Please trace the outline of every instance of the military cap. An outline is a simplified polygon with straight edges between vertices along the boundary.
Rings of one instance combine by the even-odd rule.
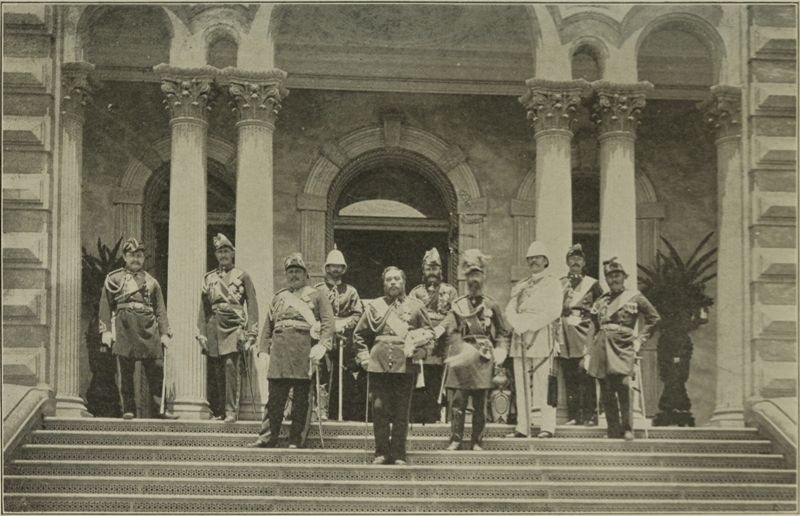
[[[441,267],[442,265],[441,259],[438,251],[435,247],[425,253],[423,260],[423,265],[437,265]]]
[[[219,233],[213,238],[214,250],[218,250],[224,247],[228,247],[232,250],[236,250],[232,244],[227,237],[220,233]]]
[[[585,258],[585,255],[582,249],[582,245],[578,243],[569,248],[568,253],[567,251],[566,259],[568,259],[572,256],[580,256],[584,258]]]
[[[486,268],[487,262],[491,257],[483,254],[479,249],[468,249],[462,255],[461,267],[464,273],[467,274],[472,271],[476,271],[485,272]]]
[[[284,268],[285,270],[291,267],[297,267],[301,268],[307,272],[307,268],[305,263],[300,252],[295,252],[286,257],[284,261]]]
[[[604,275],[608,276],[607,275],[613,272],[622,272],[626,277],[628,276],[622,264],[618,261],[617,257],[613,257],[603,262],[603,267]]]
[[[139,250],[144,251],[145,247],[143,243],[139,241],[135,238],[129,238],[123,246],[123,253],[139,251]]]
[[[325,265],[342,265],[347,266],[345,259],[342,253],[337,249],[335,243],[333,249],[328,254],[326,260]]]

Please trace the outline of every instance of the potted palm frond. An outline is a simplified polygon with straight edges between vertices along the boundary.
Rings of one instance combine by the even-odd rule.
[[[659,401],[659,413],[653,418],[653,426],[694,426],[694,419],[691,413],[691,403],[685,385],[688,380],[693,347],[690,333],[708,321],[708,309],[715,301],[705,293],[706,283],[715,277],[717,272],[710,272],[717,262],[714,258],[717,248],[709,250],[701,255],[702,249],[712,237],[712,231],[699,244],[688,259],[684,261],[670,242],[661,237],[668,250],[668,255],[659,250],[653,268],[637,265],[645,275],[641,280],[641,291],[661,315],[660,334],[657,349],[658,374],[665,386]]]
[[[119,393],[115,379],[115,374],[117,370],[115,358],[107,349],[103,348],[99,331],[99,304],[102,291],[107,274],[123,266],[124,260],[120,252],[123,238],[120,238],[112,249],[97,239],[97,256],[90,255],[84,246],[82,249],[82,305],[84,316],[90,321],[85,336],[92,379],[86,393],[87,410],[96,417],[122,417]]]

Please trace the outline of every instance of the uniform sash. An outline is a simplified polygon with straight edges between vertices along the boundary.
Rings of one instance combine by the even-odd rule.
[[[408,333],[408,326],[402,321],[396,313],[397,305],[397,301],[393,302],[392,305],[387,305],[383,298],[379,298],[372,302],[372,306],[378,315],[378,319],[383,321],[399,338],[404,339]],[[393,306],[396,310],[391,310]]]
[[[317,322],[312,310],[301,297],[294,293],[287,290],[284,294],[283,299],[288,305],[298,311],[308,324],[312,326]],[[302,292],[302,294],[306,294],[307,290],[312,288],[310,287],[305,287]]]
[[[609,317],[622,308],[626,304],[641,293],[636,289],[626,289],[616,298],[608,304],[603,317]]]
[[[471,335],[478,336],[486,336],[483,324],[478,316],[481,306],[481,304],[473,310],[468,298],[463,298],[461,302],[457,302],[455,305],[460,311],[454,311],[466,324]],[[465,304],[467,308],[465,311],[465,306],[461,306]]]
[[[584,276],[581,282],[578,286],[578,288],[574,290],[570,302],[570,308],[573,308],[581,302],[585,296],[598,280]]]

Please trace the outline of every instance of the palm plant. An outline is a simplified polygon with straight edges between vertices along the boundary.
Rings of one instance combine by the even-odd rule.
[[[714,248],[701,254],[703,248],[714,235],[712,231],[699,244],[688,259],[684,261],[674,247],[666,238],[661,237],[668,250],[668,254],[658,250],[655,265],[651,268],[638,264],[639,269],[647,276],[641,278],[641,291],[661,315],[660,334],[657,350],[659,375],[664,384],[664,390],[659,401],[659,411],[653,421],[653,426],[665,426],[673,424],[694,426],[694,419],[691,414],[691,402],[686,391],[685,384],[689,376],[689,367],[693,349],[690,333],[708,321],[708,309],[715,301],[705,293],[706,283],[716,277],[716,272],[710,272],[717,262],[714,257],[718,249]]]

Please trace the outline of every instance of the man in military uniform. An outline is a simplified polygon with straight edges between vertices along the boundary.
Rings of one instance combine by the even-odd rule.
[[[449,450],[453,451],[462,448],[467,404],[471,396],[473,405],[472,428],[472,451],[482,451],[482,438],[486,420],[486,404],[487,394],[492,387],[493,370],[500,367],[507,357],[510,331],[499,305],[493,298],[483,293],[487,257],[478,248],[464,251],[461,266],[466,277],[469,294],[455,300],[452,311],[448,314],[439,326],[444,328],[448,346],[444,385],[447,389],[452,430]]]
[[[325,295],[331,304],[333,312],[335,336],[332,350],[321,364],[321,380],[325,382],[324,389],[329,395],[324,397],[328,402],[322,408],[323,417],[327,416],[330,408],[331,418],[334,414],[341,420],[351,420],[354,415],[350,409],[353,401],[347,394],[353,394],[356,389],[356,378],[347,368],[350,362],[355,362],[355,357],[350,343],[353,331],[363,312],[363,306],[357,291],[353,286],[343,283],[341,279],[347,268],[343,254],[335,248],[328,254],[325,265],[325,280],[314,287]],[[339,391],[340,377],[342,386],[342,399],[344,407],[339,407]]]
[[[594,302],[604,291],[597,280],[584,274],[585,257],[581,244],[576,244],[567,251],[566,261],[569,268],[568,276],[560,278],[564,293],[561,320],[562,338],[559,344],[559,360],[564,377],[566,390],[568,417],[567,425],[580,425],[593,426],[597,425],[595,382],[581,366],[595,335],[595,329],[590,317],[590,311]]]
[[[309,399],[313,366],[319,362],[332,347],[334,318],[330,303],[321,292],[307,285],[308,275],[306,266],[300,253],[293,253],[285,259],[284,264],[288,287],[277,292],[272,301],[262,335],[261,350],[271,356],[268,371],[269,395],[259,437],[250,447],[277,448],[286,402],[290,391],[293,389],[289,448],[300,448],[303,444],[303,434],[310,416]]]
[[[368,382],[372,398],[373,424],[376,447],[374,464],[391,464],[406,465],[406,442],[411,401],[417,364],[429,354],[434,340],[433,327],[424,307],[419,300],[405,295],[405,273],[396,267],[387,267],[383,273],[383,279],[385,296],[374,300],[365,311],[355,329],[353,337],[358,362],[369,373]]]
[[[588,355],[587,371],[593,377],[598,378],[607,421],[609,438],[623,438],[629,441],[634,439],[630,401],[630,384],[634,369],[635,356],[641,347],[651,336],[660,320],[660,316],[648,300],[637,289],[627,289],[624,284],[627,274],[622,264],[615,257],[603,262],[604,273],[610,290],[597,299],[592,308],[592,316],[598,330]],[[637,336],[636,325],[640,316],[644,318],[644,324]]]
[[[422,264],[423,268],[423,284],[418,285],[410,292],[409,296],[422,302],[433,325],[437,341],[431,354],[426,358],[422,369],[425,387],[417,390],[412,401],[412,421],[416,423],[434,423],[441,420],[441,414],[439,402],[439,393],[444,369],[443,365],[445,346],[445,341],[442,337],[444,329],[439,327],[440,323],[451,310],[452,304],[458,296],[457,289],[451,285],[443,282],[441,258],[438,251],[435,247],[425,253]]]
[[[124,267],[108,274],[102,291],[99,309],[99,328],[103,345],[110,348],[117,358],[120,371],[120,388],[123,404],[123,419],[133,419],[135,412],[134,370],[136,361],[141,361],[146,374],[149,390],[157,407],[161,404],[163,377],[163,350],[168,347],[172,336],[160,284],[142,268],[144,261],[144,245],[132,237],[123,246]],[[177,415],[166,412],[156,416],[165,419],[178,419]]]
[[[506,437],[529,437],[531,408],[536,406],[541,412],[541,427],[538,437],[545,438],[554,436],[556,420],[556,408],[547,404],[549,370],[556,350],[559,319],[562,307],[563,292],[560,281],[548,273],[549,253],[543,242],[535,241],[527,249],[526,260],[532,273],[531,277],[516,283],[511,292],[511,298],[506,310],[506,317],[513,329],[512,344],[510,353],[514,360],[514,369],[517,415],[516,431]],[[523,346],[525,346],[523,363]]]
[[[208,389],[212,413],[215,419],[224,418],[226,423],[237,422],[240,402],[242,351],[247,352],[258,336],[258,308],[255,289],[249,274],[234,266],[235,248],[223,234],[218,234],[213,240],[219,267],[205,274],[197,324],[198,332],[197,338],[203,353],[207,355],[210,378]]]

